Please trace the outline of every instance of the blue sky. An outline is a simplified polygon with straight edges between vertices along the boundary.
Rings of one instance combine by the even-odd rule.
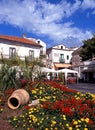
[[[83,40],[86,40],[92,37],[95,32],[95,0],[0,0],[0,34],[16,36],[22,37],[24,32],[25,34],[26,32],[26,36],[38,39],[40,39],[46,43],[48,48],[55,45],[62,43],[68,47],[72,47],[81,46]]]

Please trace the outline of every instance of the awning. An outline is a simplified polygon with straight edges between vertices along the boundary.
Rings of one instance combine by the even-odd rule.
[[[64,64],[60,63],[56,64],[58,63],[54,64],[55,68],[70,68],[71,66],[71,64],[65,64],[67,63]]]
[[[41,72],[48,72],[49,73],[50,72],[55,73],[56,72],[57,74],[57,71],[53,69],[50,69],[45,67],[41,67]]]
[[[74,70],[68,69],[61,69],[59,70],[58,71],[58,72],[71,73],[77,73],[78,75],[78,72]]]

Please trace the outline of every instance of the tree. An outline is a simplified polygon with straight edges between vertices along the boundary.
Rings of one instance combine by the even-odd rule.
[[[80,56],[82,59],[82,61],[90,60],[94,59],[92,58],[95,57],[95,34],[91,39],[85,40],[83,41],[84,45],[82,47],[82,51],[80,52]]]

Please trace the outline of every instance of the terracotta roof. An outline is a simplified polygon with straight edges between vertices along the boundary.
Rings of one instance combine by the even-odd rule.
[[[26,38],[22,38],[15,36],[10,36],[4,35],[0,35],[0,39],[2,39],[12,41],[18,42],[22,43],[29,44],[37,46],[42,46],[37,43],[33,41]]]

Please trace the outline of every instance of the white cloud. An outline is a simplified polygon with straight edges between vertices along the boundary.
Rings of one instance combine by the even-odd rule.
[[[82,9],[90,9],[88,8],[92,9],[95,8],[95,0],[83,0],[81,7],[82,5]]]
[[[81,6],[81,1],[79,0],[75,0],[75,2],[73,3],[67,2],[67,0],[63,0],[59,3],[55,5],[45,1],[41,0],[40,1],[36,0],[23,0],[22,2],[19,0],[11,1],[13,0],[8,0],[6,4],[6,0],[4,0],[2,1],[4,2],[0,1],[0,21],[1,23],[6,22],[15,26],[17,26],[29,32],[32,32],[38,35],[47,35],[48,37],[49,38],[57,42],[61,42],[64,38],[71,37],[77,38],[82,40],[88,37],[92,37],[90,36],[92,35],[90,31],[83,31],[83,30],[76,27],[75,26],[73,22],[64,22],[65,19],[73,15]],[[94,7],[94,0],[91,1],[93,2],[90,2],[90,0],[84,0],[82,4],[82,8]],[[87,3],[85,2],[87,1]]]

